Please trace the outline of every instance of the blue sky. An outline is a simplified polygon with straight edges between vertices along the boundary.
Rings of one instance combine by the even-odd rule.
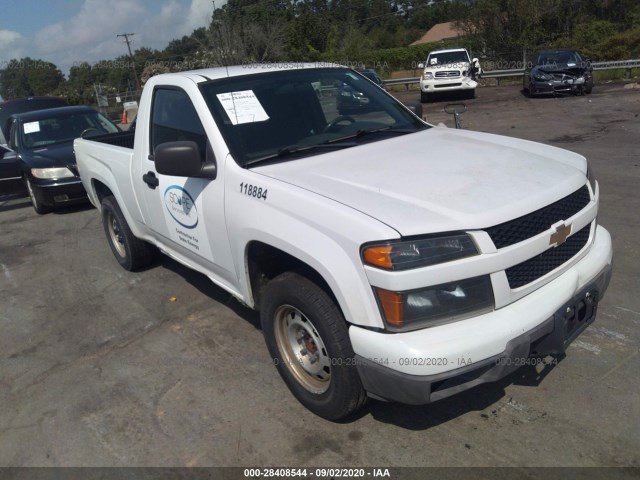
[[[128,52],[122,38],[116,38],[116,34],[134,32],[132,48],[146,47],[162,49],[173,39],[187,35],[197,28],[208,24],[213,8],[213,0],[0,0],[0,69],[12,58],[30,57],[53,62],[66,74],[72,65],[84,61],[91,63],[104,59],[111,59]],[[216,0],[216,6],[220,7],[224,2]]]

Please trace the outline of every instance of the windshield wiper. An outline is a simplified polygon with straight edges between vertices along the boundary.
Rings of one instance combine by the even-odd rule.
[[[293,145],[284,147],[273,153],[254,159],[248,161],[243,165],[245,168],[260,163],[288,156],[299,153],[320,149],[336,149],[353,147],[358,144],[354,142],[337,142],[338,139],[316,144],[305,146],[299,146]]]
[[[413,133],[417,130],[397,129],[393,128],[392,126],[387,126],[389,127],[385,127],[370,129],[358,130],[355,135],[359,137],[370,134],[381,132],[385,132],[395,134],[406,134]]]
[[[385,133],[402,135],[416,132],[419,130],[396,129],[391,126],[386,127],[367,129],[357,130],[355,133],[347,136],[341,137],[331,140],[333,142],[343,141],[348,139],[357,138],[372,134],[381,133]]]

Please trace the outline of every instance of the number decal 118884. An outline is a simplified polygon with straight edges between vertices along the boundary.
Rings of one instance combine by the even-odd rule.
[[[241,183],[240,186],[240,192],[245,194],[245,195],[260,199],[262,199],[266,201],[267,197],[267,189],[249,184]]]

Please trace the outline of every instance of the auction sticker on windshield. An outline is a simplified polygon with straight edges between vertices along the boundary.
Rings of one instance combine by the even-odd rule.
[[[36,133],[40,131],[40,126],[38,121],[34,121],[36,122],[31,122],[25,123],[23,127],[24,133],[25,134]]]
[[[264,121],[269,119],[269,117],[256,96],[252,90],[241,91],[217,94],[217,97],[225,110],[229,118],[233,125],[258,122]]]

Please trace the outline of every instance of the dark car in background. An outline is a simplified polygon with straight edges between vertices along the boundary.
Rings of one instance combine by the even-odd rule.
[[[15,160],[11,155],[6,160],[4,157],[10,150],[7,146],[9,119],[12,115],[41,109],[61,107],[68,105],[65,99],[60,97],[46,96],[29,97],[7,100],[0,103],[0,195],[23,193],[25,192],[25,185],[21,176],[20,169]]]
[[[357,87],[344,83],[338,87],[336,95],[336,101],[338,112],[342,115],[347,115],[351,113],[370,111],[375,109],[374,105],[370,103],[370,98]],[[362,81],[369,81],[384,89],[384,85],[382,80],[374,70],[366,69],[357,72],[363,77]]]
[[[8,121],[11,115],[32,111],[67,106],[68,104],[64,98],[51,96],[41,96],[37,97],[28,97],[8,100],[0,103],[0,145],[6,145],[8,136]]]
[[[523,88],[525,93],[530,96],[551,94],[556,95],[575,95],[590,94],[593,88],[593,69],[590,61],[575,50],[567,49],[541,51],[535,56],[530,69],[525,70],[523,81]]]
[[[73,148],[73,139],[80,137],[87,137],[117,132],[121,130],[103,115],[89,107],[83,106],[68,106],[12,115],[9,119],[8,147],[13,151],[4,154],[3,161],[7,163],[13,160],[17,164],[20,177],[24,180],[34,209],[40,214],[46,213],[57,207],[87,201],[87,197],[77,170]]]
[[[365,69],[361,70],[358,70],[359,73],[378,85],[380,88],[385,89],[383,80],[381,79],[375,70],[371,69]]]

